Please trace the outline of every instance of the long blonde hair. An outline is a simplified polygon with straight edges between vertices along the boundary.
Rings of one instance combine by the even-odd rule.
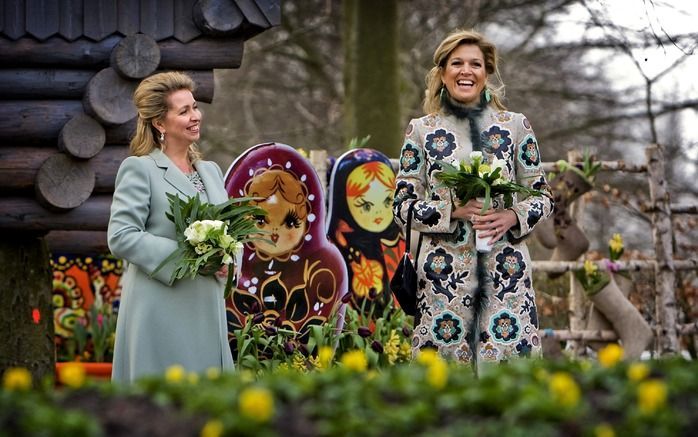
[[[486,87],[489,91],[491,96],[491,102],[497,109],[506,110],[502,102],[504,87],[498,68],[498,59],[496,46],[479,33],[471,30],[456,30],[448,35],[439,45],[433,55],[434,66],[427,74],[425,79],[427,87],[425,91],[425,98],[423,104],[424,113],[429,114],[441,111],[441,91],[444,85],[441,79],[441,73],[449,57],[454,50],[461,45],[470,44],[478,46],[484,55],[485,67],[488,77]],[[493,74],[501,85],[495,88],[488,79]]]
[[[169,109],[168,98],[171,93],[181,90],[188,90],[193,92],[195,88],[195,82],[187,75],[180,72],[163,72],[151,76],[143,80],[138,86],[134,93],[133,99],[138,113],[137,120],[136,132],[130,143],[130,151],[132,155],[139,156],[147,155],[156,148],[164,147],[157,140],[159,133],[152,123],[157,120],[163,120]],[[196,144],[191,144],[188,151],[188,159],[193,163],[201,159],[201,154]]]

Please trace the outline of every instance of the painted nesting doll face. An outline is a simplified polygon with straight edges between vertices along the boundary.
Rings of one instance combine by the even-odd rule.
[[[274,258],[280,260],[287,260],[293,253],[299,249],[308,230],[308,218],[311,211],[306,185],[294,174],[277,165],[269,168],[259,169],[245,187],[245,195],[251,197],[260,197],[265,200],[257,202],[258,206],[267,211],[267,216],[257,217],[257,227],[265,233],[261,236],[267,240],[254,241],[253,245],[259,257],[263,259]]]
[[[346,183],[346,199],[349,212],[358,225],[370,232],[381,232],[388,228],[392,222],[393,218],[392,208],[395,176],[391,168],[381,161],[372,161],[361,164],[351,171]]]

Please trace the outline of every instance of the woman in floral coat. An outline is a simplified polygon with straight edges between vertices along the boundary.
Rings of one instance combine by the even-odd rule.
[[[422,348],[437,348],[442,356],[466,363],[501,362],[516,356],[540,356],[540,339],[538,335],[538,320],[531,274],[531,260],[524,239],[538,222],[549,216],[553,208],[552,197],[542,169],[538,145],[530,124],[523,114],[506,111],[497,93],[488,81],[490,74],[498,77],[496,48],[481,35],[470,31],[457,31],[446,37],[435,51],[434,66],[427,76],[427,86],[424,108],[427,115],[409,122],[401,155],[394,205],[396,220],[404,227],[410,206],[414,203],[412,229],[422,232],[423,238],[417,264],[418,275],[417,310],[412,346],[414,355]],[[543,196],[514,197],[514,204],[505,209],[502,198],[494,198],[490,209],[481,214],[482,202],[472,198],[463,205],[436,177],[441,168],[437,161],[464,160],[477,151],[482,151],[484,161],[490,163],[495,157],[506,161],[503,176],[511,181],[540,190]],[[475,247],[475,230],[494,244],[490,253],[478,253]]]

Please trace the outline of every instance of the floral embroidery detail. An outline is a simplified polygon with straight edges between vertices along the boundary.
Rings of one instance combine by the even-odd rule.
[[[529,358],[531,356],[532,346],[528,341],[527,339],[522,339],[516,346],[516,350],[520,356]]]
[[[358,263],[354,261],[350,263],[353,274],[352,281],[352,287],[354,294],[360,297],[368,297],[371,289],[374,289],[376,293],[382,293],[383,289],[383,268],[380,261],[368,259],[362,254]]]
[[[539,222],[543,215],[543,209],[542,211],[543,205],[539,202],[534,202],[530,204],[530,208],[528,211],[526,223],[529,228],[530,229]]]
[[[407,128],[405,133],[405,137],[407,137],[411,135],[414,130],[414,126],[412,122],[410,122]]]
[[[416,199],[416,196],[414,192],[414,187],[412,184],[405,181],[398,181],[394,197],[393,207],[397,207],[403,203],[407,199]],[[398,215],[397,212],[396,210],[396,215]]]
[[[511,112],[505,111],[500,111],[494,114],[494,115],[496,119],[499,123],[506,123],[512,120],[513,116]]]
[[[519,160],[526,169],[534,169],[538,167],[540,163],[540,158],[538,149],[538,145],[536,139],[531,135],[527,135],[519,146]]]
[[[432,330],[437,340],[446,344],[454,343],[460,341],[463,330],[462,327],[462,321],[453,314],[449,312],[444,312],[441,318],[436,318]]]
[[[414,213],[414,218],[424,224],[431,227],[436,226],[439,222],[442,216],[435,207],[429,205],[424,203],[416,203]]]
[[[443,129],[439,129],[434,132],[426,136],[426,141],[425,148],[431,157],[441,160],[451,155],[456,147],[455,138],[453,134]]]
[[[515,316],[505,310],[496,314],[492,319],[489,330],[493,336],[495,341],[506,344],[515,341],[518,337],[520,329],[519,323]]]
[[[473,303],[473,299],[471,295],[467,294],[463,297],[463,298],[461,302],[466,309],[472,308],[471,307]]]
[[[462,363],[466,364],[471,362],[473,356],[472,352],[468,343],[466,342],[459,347],[455,350],[454,354],[458,360]]]
[[[400,172],[405,174],[410,173],[417,173],[421,164],[422,160],[418,147],[409,141],[409,140],[405,142],[401,151],[400,162]]]
[[[452,261],[453,263],[453,256],[445,251],[443,248],[439,248],[435,251],[428,254],[424,267],[427,278],[433,281],[444,281],[448,279],[448,275],[453,272]]]
[[[522,123],[525,129],[527,130],[531,130],[531,125],[527,118],[525,117],[522,118]]]
[[[505,152],[508,152],[512,142],[511,136],[509,131],[501,128],[495,125],[488,130],[481,133],[481,138],[485,147],[488,152],[493,154],[500,158],[505,158]]]
[[[496,270],[501,274],[501,278],[505,280],[514,279],[519,279],[523,276],[523,272],[525,268],[525,264],[523,260],[523,255],[519,252],[510,247],[506,247],[501,253],[496,256],[497,265]]]
[[[423,118],[423,122],[424,126],[429,127],[436,127],[439,120],[439,117],[433,114],[431,114]]]
[[[488,343],[480,349],[480,355],[484,361],[496,361],[498,356],[500,352],[494,345]]]

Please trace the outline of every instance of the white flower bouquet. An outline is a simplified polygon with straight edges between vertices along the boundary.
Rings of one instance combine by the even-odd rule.
[[[511,207],[513,203],[513,193],[519,193],[529,196],[539,196],[543,194],[538,190],[512,182],[504,178],[502,173],[507,164],[504,160],[496,158],[490,163],[483,162],[483,152],[475,151],[470,153],[469,159],[460,161],[454,160],[451,164],[444,161],[438,162],[443,170],[435,176],[452,190],[462,205],[472,198],[484,198],[482,212],[486,211],[490,205],[492,196],[503,195],[505,207]]]
[[[156,269],[151,276],[170,263],[175,263],[175,268],[170,279],[170,283],[188,276],[193,278],[197,275],[212,275],[219,271],[223,265],[228,266],[224,297],[228,297],[232,289],[236,272],[240,267],[243,244],[251,240],[262,239],[261,232],[256,226],[256,218],[266,215],[266,211],[249,203],[254,198],[232,198],[220,205],[201,202],[198,195],[184,200],[177,195],[167,194],[171,210],[165,215],[175,224],[178,246]]]

